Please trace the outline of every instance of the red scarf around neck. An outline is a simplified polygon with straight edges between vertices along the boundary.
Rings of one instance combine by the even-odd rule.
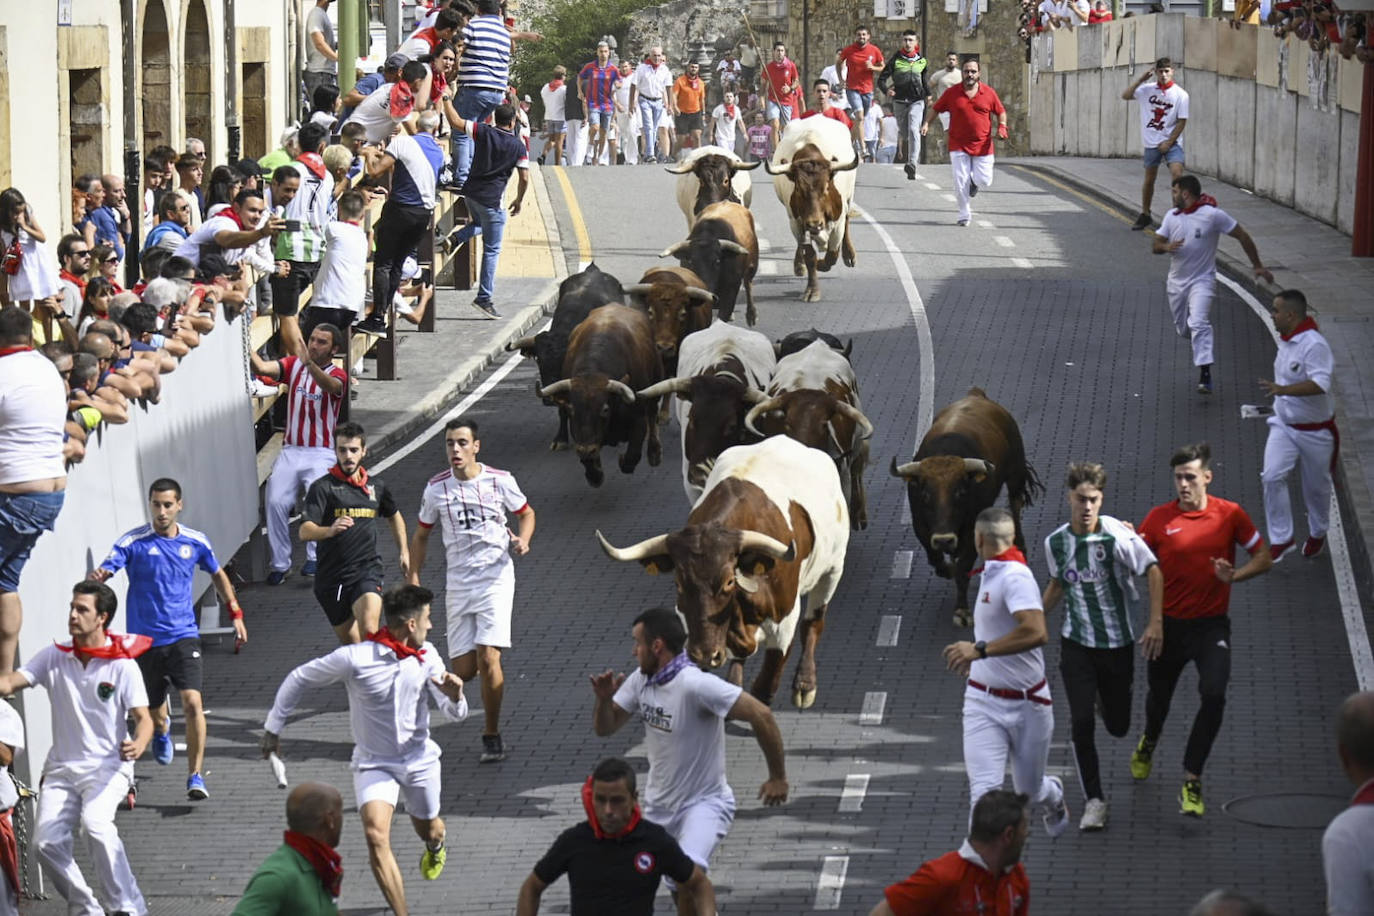
[[[337,899],[340,895],[343,870],[341,857],[337,851],[319,840],[299,832],[288,830],[283,833],[283,842],[303,857],[314,870],[322,885],[332,898]]]
[[[73,654],[79,659],[101,658],[106,659],[136,658],[148,650],[152,644],[151,637],[141,635],[112,633],[107,631],[108,644],[97,647],[84,647],[54,642],[55,647],[64,653]]]
[[[328,472],[331,476],[359,489],[366,489],[368,484],[369,477],[366,469],[360,466],[354,477],[350,477],[344,473],[337,463]]]
[[[31,351],[34,349],[32,346],[25,345],[21,346],[16,346],[0,348],[0,358],[21,352]]]
[[[1157,88],[1163,91],[1167,91],[1174,86],[1174,82],[1171,80],[1165,84],[1157,84]]]
[[[618,839],[624,837],[634,830],[641,820],[641,811],[639,806],[636,802],[626,827],[618,833],[612,834],[603,830],[596,815],[593,796],[593,777],[589,775],[582,789],[582,799],[589,823],[592,828],[597,839]]]
[[[409,116],[414,108],[414,93],[409,84],[402,79],[393,85],[389,95],[389,114],[393,119],[400,120]]]
[[[318,179],[323,179],[326,173],[326,169],[320,154],[312,152],[306,152],[297,157],[297,161],[301,163]]]
[[[736,106],[732,104],[723,106],[724,107],[724,111],[727,117],[732,120],[736,117]]]
[[[1018,562],[1024,565],[1028,565],[1025,556],[1019,548],[1013,546],[989,559],[984,562]],[[983,572],[986,566],[981,565],[970,571],[969,576],[970,578]]]
[[[1185,208],[1176,208],[1174,213],[1184,215],[1193,213],[1203,206],[1218,206],[1217,200],[1209,194],[1202,194],[1189,206]]]
[[[411,657],[422,660],[425,652],[424,648],[414,648],[396,639],[394,635],[385,627],[371,634],[367,638],[388,648],[402,661]]]
[[[1351,801],[1351,805],[1374,805],[1374,779],[1371,779],[1362,785],[1357,791]]]
[[[1314,320],[1309,316],[1305,316],[1290,332],[1280,335],[1281,339],[1286,342],[1290,340],[1294,337],[1306,331],[1317,331],[1318,327]]]
[[[560,78],[561,79],[554,79],[549,82],[547,87],[550,92],[555,92],[564,85],[564,80]]]

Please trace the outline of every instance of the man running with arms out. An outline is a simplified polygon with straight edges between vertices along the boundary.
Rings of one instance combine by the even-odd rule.
[[[664,827],[702,871],[708,871],[711,852],[728,831],[735,814],[735,797],[726,777],[724,723],[727,719],[748,721],[767,762],[768,778],[757,795],[768,806],[783,805],[789,794],[781,735],[770,709],[737,686],[695,667],[685,650],[686,630],[676,611],[656,607],[637,616],[632,629],[634,658],[639,667],[627,677],[610,670],[590,677],[595,696],[594,733],[604,737],[617,732],[633,715],[643,720],[650,769],[644,809],[645,818]],[[690,916],[701,912],[692,892],[669,881],[679,916]]]
[[[423,493],[417,527],[410,548],[410,583],[417,584],[426,556],[431,528],[441,523],[447,566],[445,597],[450,669],[465,681],[480,675],[485,725],[480,763],[503,761],[508,750],[500,735],[500,715],[505,688],[500,650],[510,647],[515,578],[512,557],[527,555],[535,528],[535,514],[511,473],[477,462],[481,444],[476,421],[460,417],[446,423],[445,446],[451,468],[431,478]],[[509,530],[506,517],[513,514],[520,520],[518,534]]]
[[[1065,481],[1071,520],[1045,538],[1045,552],[1050,578],[1041,598],[1047,614],[1064,599],[1060,671],[1069,704],[1073,747],[1086,802],[1079,829],[1089,831],[1104,829],[1108,810],[1102,786],[1094,735],[1098,703],[1105,728],[1112,737],[1124,737],[1130,726],[1134,664],[1134,622],[1140,603],[1133,576],[1147,576],[1150,616],[1140,643],[1146,660],[1157,658],[1162,641],[1163,575],[1152,552],[1134,531],[1113,517],[1100,514],[1108,474],[1099,463],[1071,463]]]
[[[391,820],[401,793],[416,834],[426,843],[419,867],[425,880],[437,880],[446,863],[445,826],[440,816],[440,747],[429,737],[429,698],[453,721],[463,721],[469,711],[460,679],[445,670],[437,652],[426,640],[431,627],[430,615],[431,591],[409,584],[392,590],[382,598],[385,626],[360,643],[343,646],[290,672],[282,683],[266,721],[261,746],[263,758],[280,751],[280,734],[307,689],[343,683],[348,694],[351,729],[356,746],[352,758],[356,802],[363,822],[372,872],[391,910],[398,916],[408,916],[402,875],[390,845]]]
[[[602,916],[613,913],[628,916],[651,916],[661,875],[670,877],[688,890],[695,903],[695,916],[715,916],[715,893],[703,870],[687,856],[662,826],[643,819],[637,798],[635,772],[627,761],[612,757],[600,762],[582,788],[582,800],[588,819],[564,831],[537,864],[521,888],[515,916],[536,916],[543,891],[566,872],[570,886],[572,916]]]
[[[197,566],[212,576],[213,585],[228,607],[239,644],[248,641],[243,612],[230,579],[220,566],[205,534],[177,523],[183,507],[181,486],[173,478],[159,478],[149,487],[150,524],[133,529],[118,540],[102,564],[87,577],[100,583],[126,568],[129,582],[126,597],[129,632],[152,638],[152,647],[138,658],[155,727],[151,745],[156,762],[169,765],[174,754],[167,703],[167,683],[178,689],[186,728],[187,762],[187,798],[197,801],[210,797],[201,773],[207,731],[201,692],[203,677],[202,647],[194,604],[193,583]]]
[[[924,113],[919,135],[924,138],[937,114],[947,113],[951,116],[947,128],[949,153],[958,212],[957,225],[966,227],[971,219],[971,199],[983,188],[990,186],[994,176],[994,146],[991,134],[992,116],[997,118],[997,137],[1004,140],[1008,138],[1006,111],[996,92],[991,87],[981,83],[980,62],[975,59],[967,59],[962,66],[963,82],[945,91]]]
[[[1141,212],[1131,229],[1143,230],[1152,224],[1151,209],[1155,182],[1160,162],[1166,163],[1173,181],[1183,175],[1185,156],[1181,137],[1189,116],[1189,94],[1172,81],[1173,67],[1170,57],[1160,57],[1152,69],[1147,69],[1121,96],[1124,101],[1138,101],[1140,112],[1144,170]]]
[[[357,423],[347,422],[335,427],[335,450],[338,460],[328,473],[311,484],[305,498],[300,534],[303,541],[320,543],[314,593],[342,644],[356,643],[378,629],[382,603],[383,563],[377,548],[377,517],[385,518],[397,545],[402,578],[409,574],[409,559],[405,523],[388,486],[380,480],[370,477],[362,462],[367,453],[364,428]]]
[[[133,782],[133,761],[144,752],[153,731],[144,684],[134,657],[147,648],[147,639],[108,633],[119,603],[112,589],[102,584],[86,581],[74,586],[67,620],[71,641],[43,647],[15,672],[0,675],[0,694],[8,696],[31,686],[44,686],[50,695],[53,740],[43,767],[34,845],[46,875],[66,901],[68,914],[103,914],[109,910],[139,916],[148,912],[115,825],[115,811]],[[85,833],[99,891],[94,893],[74,860],[73,849],[77,832]],[[132,716],[136,731],[130,739],[126,721]]]
[[[1002,787],[1010,755],[1013,786],[1043,810],[1043,822],[1050,837],[1058,837],[1071,822],[1060,778],[1044,774],[1054,727],[1052,702],[1045,674],[1042,647],[1048,640],[1040,591],[1021,551],[1014,546],[1015,525],[1009,511],[995,507],[982,510],[975,523],[975,547],[984,565],[969,575],[982,572],[974,612],[975,642],[961,641],[946,646],[942,652],[948,668],[967,678],[963,711],[963,746],[972,807],[988,791]]]
[[[1198,394],[1212,394],[1213,334],[1209,313],[1215,297],[1216,253],[1221,234],[1230,235],[1239,241],[1252,265],[1255,276],[1273,283],[1273,274],[1263,265],[1253,240],[1234,218],[1219,208],[1215,199],[1202,193],[1199,180],[1190,174],[1173,180],[1171,191],[1175,208],[1166,215],[1152,242],[1153,253],[1171,255],[1166,291],[1177,332],[1180,336],[1191,340],[1193,362],[1199,369]]]
[[[1207,493],[1213,477],[1207,443],[1179,447],[1170,460],[1178,499],[1150,510],[1138,532],[1158,558],[1164,577],[1163,643],[1160,655],[1148,663],[1145,730],[1130,761],[1131,775],[1139,781],[1150,777],[1153,757],[1179,677],[1190,662],[1197,668],[1201,701],[1184,753],[1184,781],[1180,794],[1180,813],[1197,817],[1204,815],[1201,773],[1222,722],[1231,664],[1229,604],[1231,585],[1266,573],[1273,566],[1270,554],[1246,512],[1237,504]],[[1237,569],[1234,564],[1237,543],[1250,553],[1249,561]]]

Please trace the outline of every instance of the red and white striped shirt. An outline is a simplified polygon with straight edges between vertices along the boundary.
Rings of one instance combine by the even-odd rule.
[[[295,356],[286,356],[279,361],[281,377],[288,386],[287,418],[284,439],[286,445],[327,448],[333,448],[334,430],[344,394],[332,395],[325,391],[310,373],[304,362]],[[348,377],[343,369],[331,364],[323,371],[347,385]]]

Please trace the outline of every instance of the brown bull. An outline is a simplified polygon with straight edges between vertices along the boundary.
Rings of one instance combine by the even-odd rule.
[[[710,326],[711,310],[717,297],[705,287],[705,282],[691,270],[681,267],[655,267],[646,271],[639,282],[626,288],[625,293],[631,297],[631,303],[647,310],[655,344],[663,363],[665,374],[672,377],[677,371],[678,349],[686,335]]]
[[[753,216],[745,206],[731,202],[714,203],[701,211],[687,238],[662,252],[660,257],[675,256],[681,265],[697,274],[717,298],[717,307],[721,320],[730,322],[742,285],[745,291],[747,303],[746,321],[751,327],[756,323],[757,315],[751,284],[758,268],[759,252]]]

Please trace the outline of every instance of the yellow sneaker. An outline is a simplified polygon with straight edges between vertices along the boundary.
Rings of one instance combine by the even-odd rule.
[[[422,856],[420,866],[422,877],[426,880],[435,880],[440,876],[445,866],[447,854],[446,846],[441,846],[437,851],[426,849]]]
[[[1200,780],[1186,780],[1183,784],[1180,794],[1180,814],[1201,818],[1204,814],[1205,808],[1202,796],[1202,789]]]
[[[1137,780],[1146,780],[1152,772],[1152,758],[1155,745],[1142,735],[1136,749],[1130,759],[1130,769],[1132,777]]]

